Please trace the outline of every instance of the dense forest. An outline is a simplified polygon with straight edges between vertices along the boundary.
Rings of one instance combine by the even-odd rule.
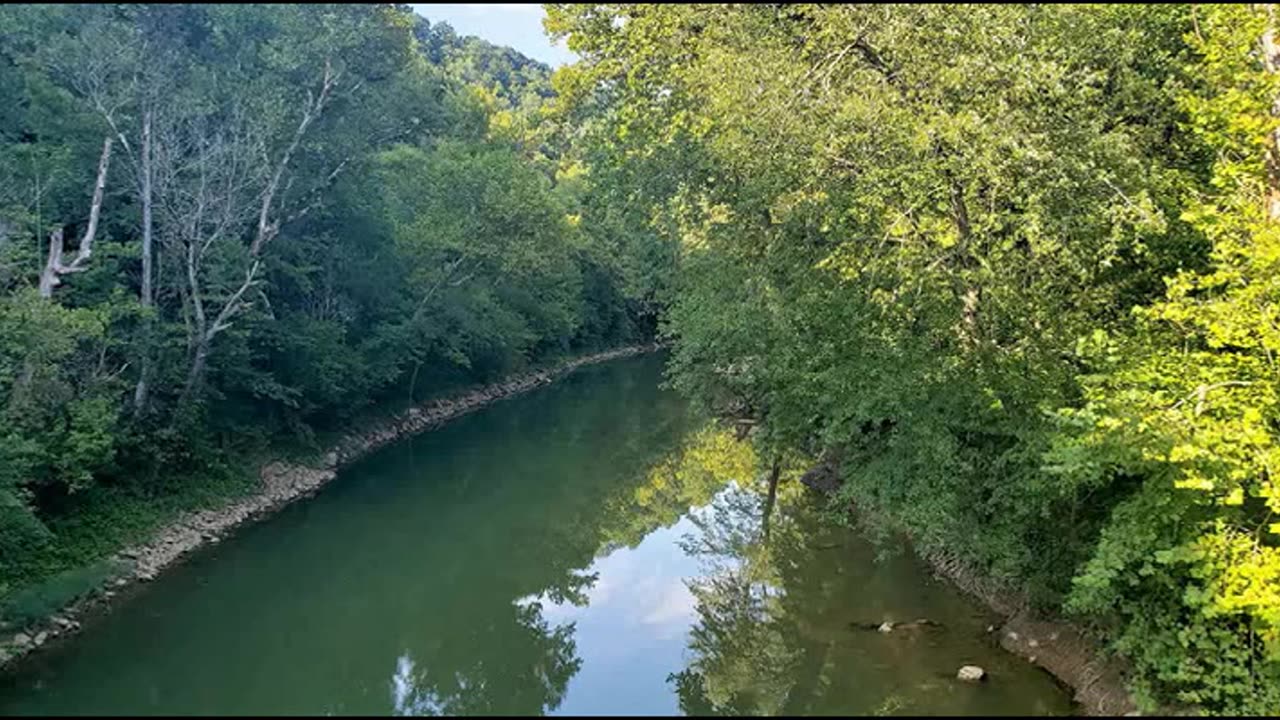
[[[315,437],[370,409],[425,397],[571,354],[653,337],[656,305],[639,259],[609,226],[581,223],[582,208],[596,201],[566,153],[567,140],[541,108],[550,93],[550,68],[391,6],[110,5],[0,8],[0,215],[0,594],[19,596],[17,615],[47,610],[93,578],[74,575],[179,507],[231,490],[247,474],[242,459],[281,444],[313,446]],[[28,598],[21,591],[51,579],[63,590]]]
[[[954,556],[1091,630],[1133,666],[1133,688],[1143,705],[1250,714],[1280,713],[1280,493],[1269,467],[1280,460],[1276,354],[1280,347],[1280,19],[1271,5],[548,5],[546,26],[581,58],[556,71],[393,6],[5,6],[0,11],[0,220],[0,593],[32,603],[30,587],[76,587],[75,575],[178,507],[235,485],[245,457],[314,439],[366,413],[588,350],[658,337],[672,341],[671,383],[707,410],[746,426],[760,468],[824,466],[837,476],[831,518]]]
[[[1280,707],[1280,492],[1269,470],[1277,461],[1277,302],[1280,291],[1280,60],[1272,6],[704,5],[553,5],[547,23],[583,59],[554,76],[561,111],[581,128],[593,179],[621,201],[610,211],[635,217],[680,248],[662,329],[674,342],[673,382],[719,413],[752,420],[761,458],[820,457],[839,472],[838,506],[871,525],[907,533],[918,546],[955,553],[981,571],[1027,589],[1039,605],[1088,623],[1133,664],[1140,699],[1223,712],[1275,714]]]

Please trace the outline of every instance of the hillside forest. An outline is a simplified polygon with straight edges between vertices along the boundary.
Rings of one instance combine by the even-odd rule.
[[[825,467],[835,479],[829,521],[858,524],[887,543],[952,554],[977,571],[1027,593],[1040,611],[1080,622],[1133,667],[1132,686],[1144,708],[1185,707],[1216,713],[1280,713],[1280,490],[1269,468],[1280,463],[1280,49],[1273,5],[1105,5],[547,4],[546,29],[579,57],[557,70],[391,5],[100,5],[7,5],[0,9],[0,316],[0,591],[14,620],[59,601],[121,545],[177,511],[242,489],[251,461],[286,448],[306,449],[363,417],[577,354],[656,339],[671,343],[668,381],[705,411],[742,426],[763,467]]]

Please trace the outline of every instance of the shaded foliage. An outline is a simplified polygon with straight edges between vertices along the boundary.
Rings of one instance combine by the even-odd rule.
[[[616,268],[621,259],[576,222],[583,186],[561,183],[543,146],[540,108],[552,100],[548,68],[511,51],[431,25],[400,5],[6,6],[0,18],[0,142],[0,594],[16,591],[100,558],[162,519],[164,512],[226,485],[213,479],[242,468],[237,458],[281,443],[307,444],[373,406],[408,402],[571,354],[640,339],[652,329]],[[36,292],[54,233],[66,238],[65,258],[83,254],[46,297]],[[100,197],[93,185],[105,141],[111,150]]]

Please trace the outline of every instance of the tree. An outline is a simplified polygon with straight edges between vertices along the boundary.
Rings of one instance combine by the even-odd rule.
[[[550,97],[548,69],[507,49],[455,38],[435,47],[407,8],[392,5],[188,6],[5,6],[0,12],[0,91],[12,101],[0,108],[0,325],[0,395],[6,444],[0,471],[0,537],[6,555],[0,581],[6,592],[32,590],[53,575],[97,561],[129,532],[122,524],[97,522],[104,512],[158,518],[185,498],[208,495],[203,479],[224,472],[269,441],[310,442],[317,431],[337,429],[369,406],[442,391],[552,358],[637,339],[637,314],[624,295],[609,252],[577,223],[581,198],[554,171],[566,147],[541,120]]]
[[[784,448],[840,466],[838,498],[928,547],[946,547],[1002,579],[1027,587],[1041,607],[1083,612],[1134,659],[1155,699],[1255,711],[1276,704],[1260,687],[1276,687],[1264,638],[1276,581],[1264,532],[1270,499],[1260,464],[1270,442],[1264,318],[1270,317],[1269,257],[1262,225],[1274,125],[1262,9],[1203,12],[1186,7],[656,6],[549,5],[547,25],[584,59],[556,76],[562,114],[580,120],[596,173],[627,177],[633,233],[653,232],[676,248],[675,279],[662,330],[674,343],[673,382],[711,409],[753,422],[761,449]],[[1213,37],[1221,17],[1254,17],[1229,43]],[[1173,478],[1211,491],[1201,503],[1170,488]],[[1194,652],[1173,643],[1190,632],[1204,645]],[[1204,522],[1226,523],[1203,536]]]
[[[1095,486],[1124,473],[1141,478],[1141,487],[1116,508],[1094,555],[1076,580],[1070,602],[1079,611],[1110,614],[1120,618],[1119,643],[1140,665],[1143,694],[1206,707],[1266,715],[1280,706],[1280,559],[1272,516],[1280,507],[1280,498],[1270,480],[1277,399],[1273,382],[1276,335],[1270,318],[1276,303],[1277,211],[1275,173],[1278,83],[1273,40],[1276,20],[1273,7],[1217,7],[1196,10],[1196,25],[1187,40],[1197,54],[1191,85],[1180,99],[1194,132],[1216,151],[1211,182],[1188,203],[1185,215],[1212,243],[1211,268],[1184,271],[1170,278],[1165,296],[1138,310],[1141,323],[1135,335],[1112,337],[1100,332],[1082,350],[1093,372],[1085,378],[1085,407],[1064,413],[1069,429],[1060,445],[1061,472]]]

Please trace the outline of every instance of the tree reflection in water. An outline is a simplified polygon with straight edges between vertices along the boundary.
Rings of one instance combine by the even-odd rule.
[[[735,478],[704,507],[689,514],[696,529],[681,541],[684,552],[699,558],[701,573],[686,582],[697,601],[696,620],[688,635],[688,659],[684,669],[667,677],[684,713],[689,715],[978,714],[1001,712],[1058,713],[1069,707],[1056,695],[1044,692],[1046,679],[1016,658],[1000,653],[985,635],[986,615],[943,583],[932,580],[909,552],[882,553],[855,532],[831,522],[823,500],[806,491],[797,479],[804,463],[783,458],[774,495],[768,482],[774,466],[741,456],[747,443],[733,443],[727,431],[706,431],[693,436],[700,449],[681,453],[682,461],[701,463],[701,468],[680,468],[672,477],[693,478],[718,475],[712,468],[735,468]],[[997,667],[1007,680],[978,687],[955,681],[954,669],[975,656]],[[852,622],[908,621],[926,616],[940,625],[885,634],[852,629]],[[714,459],[713,447],[733,458]]]
[[[417,663],[408,649],[398,657],[390,685],[393,714],[403,716],[493,715],[498,714],[537,715],[558,708],[569,681],[581,666],[573,639],[574,623],[565,623],[552,627],[541,617],[541,604],[532,602],[527,604],[512,603],[511,625],[499,630],[499,623],[492,623],[478,633],[487,636],[497,633],[502,637],[474,638],[477,653],[461,663],[457,647],[449,656],[449,662],[432,662],[438,658],[426,658]],[[480,647],[500,650],[479,655]],[[431,668],[450,668],[443,672]]]
[[[435,625],[437,634],[399,655],[389,686],[394,713],[403,715],[542,714],[560,708],[570,681],[584,665],[575,642],[576,622],[549,623],[544,616],[585,618],[602,568],[616,584],[618,568],[603,559],[632,551],[660,528],[691,527],[676,545],[695,560],[697,571],[683,577],[695,606],[685,637],[685,667],[666,677],[683,713],[694,715],[890,714],[897,712],[979,713],[1023,697],[998,698],[999,689],[985,688],[986,698],[952,681],[956,661],[979,646],[955,635],[963,625],[979,626],[972,609],[947,589],[926,587],[908,556],[878,564],[874,547],[828,521],[821,500],[808,494],[797,479],[804,463],[783,460],[776,486],[770,483],[774,463],[761,463],[749,442],[737,441],[729,430],[711,426],[690,434],[632,481],[592,490],[599,513],[567,535],[580,550],[595,546],[594,560],[581,570],[562,563],[552,573],[538,572],[543,590],[511,600],[473,596],[465,606],[455,604],[451,616],[469,621]],[[908,620],[929,615],[957,628],[950,639],[928,632],[885,635],[850,630],[850,621]],[[524,568],[537,567],[542,556],[530,546],[510,548]],[[595,613],[619,612],[616,601],[596,592]],[[633,594],[642,578],[624,573],[621,580]],[[1053,711],[1049,706],[1029,705],[1032,710]]]

